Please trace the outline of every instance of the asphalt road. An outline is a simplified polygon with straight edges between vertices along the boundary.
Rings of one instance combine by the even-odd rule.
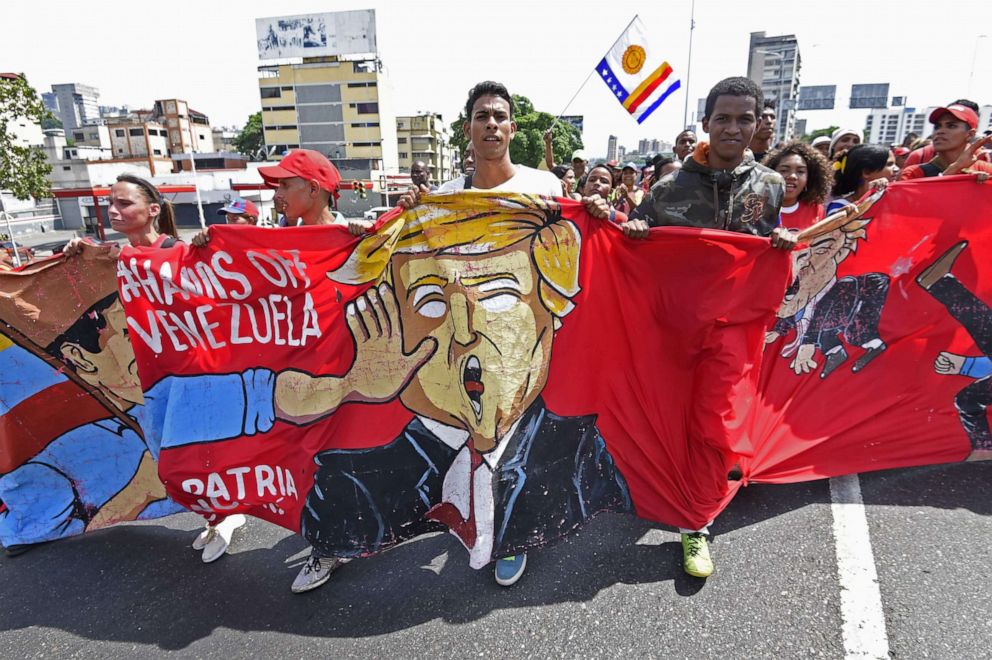
[[[200,523],[192,514],[114,528],[38,548],[17,558],[0,557],[0,657],[149,657],[173,653],[200,658],[263,657],[498,657],[837,658],[845,656],[844,621],[829,484],[821,481],[745,488],[713,526],[716,574],[705,582],[683,575],[677,534],[630,516],[604,514],[566,541],[531,556],[527,575],[508,590],[494,584],[490,570],[473,571],[456,539],[446,534],[431,535],[343,567],[324,588],[303,596],[292,595],[288,587],[305,557],[303,541],[281,529],[252,518],[235,538],[229,555],[207,566],[188,545]],[[992,464],[973,463],[860,475],[870,540],[863,550],[874,553],[888,654],[904,658],[989,658],[992,646]]]

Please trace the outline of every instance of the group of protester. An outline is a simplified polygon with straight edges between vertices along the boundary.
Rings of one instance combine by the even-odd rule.
[[[576,152],[569,164],[555,166],[551,161],[551,132],[545,136],[551,173],[511,162],[508,148],[516,130],[513,99],[504,85],[488,80],[469,90],[464,130],[469,142],[464,174],[435,188],[430,185],[428,169],[421,167],[411,176],[415,185],[400,198],[399,205],[409,210],[421,203],[421,195],[476,189],[572,198],[580,202],[591,216],[616,224],[628,238],[645,239],[651,226],[685,226],[732,231],[770,238],[773,247],[790,251],[796,244],[796,230],[810,226],[836,208],[854,216],[854,203],[879,181],[978,172],[985,179],[992,170],[986,150],[992,136],[976,139],[978,116],[974,104],[963,99],[934,111],[930,118],[935,127],[931,143],[905,155],[885,146],[861,144],[861,131],[842,128],[809,144],[797,140],[773,146],[775,112],[755,83],[741,76],[721,80],[707,95],[702,127],[710,140],[702,141],[689,129],[676,136],[673,157],[658,156],[644,167],[613,162],[590,165],[582,152]],[[266,184],[275,189],[273,204],[289,225],[327,225],[335,222],[332,210],[341,178],[333,164],[318,152],[302,149],[290,152],[278,164],[258,169]],[[178,241],[172,207],[149,181],[123,174],[110,190],[110,225],[136,247],[169,248]],[[243,515],[231,515],[206,526],[193,543],[207,563],[225,554],[235,530],[246,522]],[[685,572],[704,578],[714,571],[707,541],[708,528],[681,530]],[[323,556],[314,549],[291,587],[295,594],[323,585],[346,559]],[[502,586],[515,584],[526,571],[526,554],[498,558],[494,578]],[[258,224],[258,210],[250,201],[234,200],[221,210],[230,224]],[[370,222],[350,221],[348,227],[355,236],[376,229]],[[76,239],[64,250],[69,259],[81,252],[83,241]],[[205,246],[210,239],[209,228],[192,239],[193,247]],[[154,438],[147,440],[152,457],[159,458]],[[7,547],[8,555],[28,548]],[[901,172],[896,158],[904,158]]]
[[[967,99],[960,99],[933,111],[929,118],[935,130],[927,139],[911,134],[903,145],[862,144],[862,132],[852,128],[838,128],[829,135],[818,136],[809,142],[795,140],[773,144],[776,113],[774,102],[765,102],[746,151],[748,158],[779,173],[785,181],[785,193],[781,211],[782,225],[794,229],[802,229],[861,198],[872,188],[892,181],[950,175],[965,172],[976,173],[980,182],[992,171],[992,130],[981,137],[976,136],[979,121],[978,104]],[[682,169],[699,142],[696,133],[688,128],[676,136],[672,155],[657,154],[642,165],[631,162],[624,164],[612,160],[597,164],[590,170],[584,151],[575,151],[570,164],[551,165],[551,170],[561,180],[564,196],[579,199],[585,193],[591,171],[599,168],[609,183],[608,202],[618,211],[629,215],[659,180]],[[552,163],[552,129],[545,134],[546,162]],[[596,180],[601,189],[605,181]]]

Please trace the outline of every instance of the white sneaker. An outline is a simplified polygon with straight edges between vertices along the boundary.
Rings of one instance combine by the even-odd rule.
[[[246,523],[246,517],[240,513],[228,516],[217,524],[204,531],[194,542],[194,549],[203,535],[207,537],[202,547],[203,552],[201,560],[205,563],[210,563],[217,560],[225,554],[232,538],[234,530]]]
[[[194,540],[192,544],[192,549],[199,551],[203,549],[216,534],[215,528],[208,523],[198,536]]]
[[[348,560],[331,557],[323,557],[319,555],[312,549],[310,557],[293,582],[291,590],[294,594],[304,593],[320,587],[328,581],[333,571]]]

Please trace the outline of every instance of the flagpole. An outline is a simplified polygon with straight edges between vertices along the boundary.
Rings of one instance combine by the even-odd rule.
[[[686,77],[685,101],[683,119],[683,129],[687,128],[687,111],[689,99],[689,95],[691,71],[691,60],[693,33],[695,28],[694,13],[695,0],[692,0],[691,9],[689,46]]]
[[[589,73],[586,78],[566,105],[562,110],[555,118],[548,130],[552,130],[587,83],[594,73],[596,73],[598,69],[598,61],[596,65]],[[626,33],[633,23],[637,20],[638,16],[636,13],[635,15],[629,22],[622,31],[621,36]]]

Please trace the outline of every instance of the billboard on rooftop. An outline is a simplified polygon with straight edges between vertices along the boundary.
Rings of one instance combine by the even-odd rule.
[[[257,51],[260,60],[269,60],[377,53],[376,42],[375,9],[319,13],[303,15],[261,18],[256,19]]]

